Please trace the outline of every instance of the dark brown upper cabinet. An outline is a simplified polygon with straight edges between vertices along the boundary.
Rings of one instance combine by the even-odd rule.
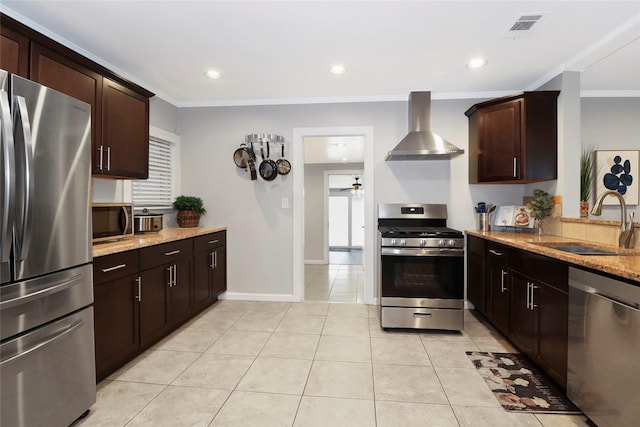
[[[523,183],[557,179],[557,99],[560,91],[536,91],[523,93],[491,100],[476,104],[464,113],[469,117],[469,183]]]
[[[9,17],[1,14],[2,24],[0,28],[0,68],[29,79],[74,97],[90,104],[92,112],[92,174],[97,177],[109,178],[144,179],[148,177],[149,119],[149,100],[154,94],[114,73],[110,70],[100,65]]]

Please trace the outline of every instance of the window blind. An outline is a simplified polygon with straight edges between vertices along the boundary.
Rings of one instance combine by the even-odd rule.
[[[149,174],[147,180],[135,180],[132,184],[132,198],[135,207],[171,208],[173,199],[173,154],[174,144],[168,141],[151,136],[149,146]]]

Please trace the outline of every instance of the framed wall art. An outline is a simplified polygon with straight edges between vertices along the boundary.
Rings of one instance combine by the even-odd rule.
[[[595,153],[595,181],[596,199],[604,193],[608,191],[616,191],[623,197],[627,205],[638,205],[640,192],[639,170],[640,164],[640,150],[597,150]],[[604,201],[604,205],[615,205],[619,202],[611,197],[607,197]]]

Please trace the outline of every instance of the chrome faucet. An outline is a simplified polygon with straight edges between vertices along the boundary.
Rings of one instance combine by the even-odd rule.
[[[610,195],[617,198],[621,207],[621,232],[619,238],[619,247],[624,248],[629,248],[634,234],[634,211],[630,212],[629,217],[629,222],[627,222],[627,210],[625,202],[622,196],[618,192],[612,191],[607,191],[601,195],[595,203],[591,211],[591,215],[600,216],[602,213],[603,200]]]

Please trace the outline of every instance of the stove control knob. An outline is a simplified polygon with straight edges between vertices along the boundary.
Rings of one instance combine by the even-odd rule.
[[[455,241],[453,240],[449,240],[448,242],[448,246],[453,247],[451,246],[455,246]]]
[[[406,246],[406,241],[405,239],[401,239],[400,242],[400,246]]]
[[[439,240],[438,245],[441,246],[445,246],[445,241],[443,240]]]
[[[391,246],[396,246],[396,239],[391,239]]]
[[[421,247],[425,247],[427,242],[426,241],[425,239],[421,239],[420,241],[420,245]]]

